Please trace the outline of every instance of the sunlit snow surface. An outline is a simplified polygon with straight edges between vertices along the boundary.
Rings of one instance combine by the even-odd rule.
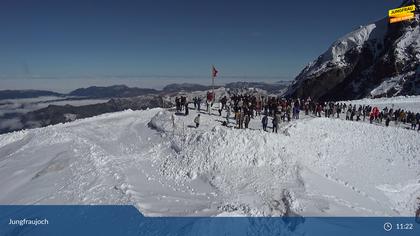
[[[300,120],[282,124],[278,134],[261,132],[260,119],[253,119],[249,131],[223,127],[220,123],[226,118],[202,113],[200,127],[195,130],[193,120],[197,112],[190,109],[190,116],[176,116],[173,123],[173,112],[160,109],[143,111],[126,111],[98,116],[64,124],[0,135],[0,204],[134,204],[143,214],[154,216],[178,216],[195,215],[206,216],[249,215],[253,216],[295,214],[307,216],[412,216],[417,208],[420,191],[420,133],[400,127],[385,127],[362,122],[351,122],[338,119],[316,118],[304,116]],[[420,111],[420,97],[354,101],[355,104],[394,105],[396,109],[406,103],[408,110]]]

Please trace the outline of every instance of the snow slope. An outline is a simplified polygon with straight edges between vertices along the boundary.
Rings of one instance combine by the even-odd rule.
[[[420,196],[420,149],[418,132],[392,127],[383,127],[334,119],[304,117],[300,120],[282,124],[279,134],[260,131],[260,120],[252,120],[250,130],[244,130],[222,127],[221,122],[225,118],[202,113],[200,128],[191,128],[196,111],[192,110],[190,116],[173,116],[172,112],[160,108],[143,111],[127,111],[104,115],[64,124],[0,135],[0,204],[133,204],[147,215],[155,216],[192,215],[210,216],[221,215],[290,215],[298,214],[308,216],[380,216],[413,215],[417,206],[416,197]]]
[[[385,108],[385,107],[397,109],[402,109],[406,111],[412,111],[410,112],[420,113],[420,96],[398,96],[400,97],[384,98],[369,99],[367,98],[358,100],[344,101],[342,101],[348,104],[363,105],[370,105],[379,107],[381,109]]]

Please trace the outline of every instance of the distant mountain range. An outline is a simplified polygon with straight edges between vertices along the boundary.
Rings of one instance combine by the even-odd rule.
[[[94,86],[86,88],[79,88],[67,94],[63,94],[49,91],[37,90],[0,90],[0,100],[9,99],[32,98],[47,96],[68,97],[68,96],[75,97],[82,97],[87,99],[110,98],[121,98],[134,97],[146,95],[163,95],[176,92],[184,92],[203,91],[212,89],[212,86],[188,83],[184,83],[180,84],[170,84],[166,86],[161,90],[151,89],[145,88],[129,87],[125,85],[117,85],[105,87]],[[285,89],[290,82],[286,81],[283,81],[274,83],[254,82],[239,82],[229,83],[224,86],[216,86],[215,88],[225,87],[230,89],[241,88],[258,88],[263,89],[271,93],[278,93]]]
[[[175,84],[170,84],[166,86],[162,89],[162,92],[166,93],[183,92],[204,91],[209,90],[213,88],[211,86],[201,85],[200,84],[184,83],[179,84],[173,83]],[[219,88],[221,86],[215,86],[215,88]]]
[[[154,89],[137,88],[133,88],[123,85],[113,85],[115,86],[102,87],[94,86],[86,88],[80,88],[70,92],[71,93],[66,94],[40,90],[0,90],[0,100],[9,99],[34,98],[46,96],[55,96],[59,97],[72,96],[88,98],[109,98],[132,97],[139,96],[149,94],[157,94],[161,92]]]
[[[54,92],[49,91],[37,90],[0,90],[0,100],[9,99],[16,99],[31,98],[47,96],[62,96],[62,94]]]
[[[113,85],[115,86],[103,87],[98,87],[94,86],[86,88],[77,89],[69,93],[68,95],[73,96],[78,96],[92,98],[105,98],[128,97],[134,97],[149,94],[158,94],[159,92],[158,90],[133,87],[133,88],[123,85]]]

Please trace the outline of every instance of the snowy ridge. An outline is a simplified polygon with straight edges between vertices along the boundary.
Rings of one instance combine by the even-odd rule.
[[[356,50],[360,52],[363,47],[368,40],[377,39],[383,41],[383,38],[385,31],[382,23],[379,28],[380,21],[376,23],[367,25],[368,26],[362,26],[357,30],[350,33],[333,43],[333,45],[322,55],[322,59],[321,66],[317,68],[311,68],[308,72],[307,76],[313,76],[321,72],[326,69],[327,66],[330,62],[330,68],[333,64],[333,66],[344,67],[349,65],[346,61],[346,53],[352,50]],[[382,32],[380,34],[372,35],[373,30],[378,29]]]
[[[363,47],[368,40],[378,40],[378,42],[383,42],[383,38],[386,32],[386,25],[384,19],[375,23],[364,26],[362,26],[358,29],[344,36],[333,43],[328,50],[317,59],[310,63],[301,73],[297,78],[308,79],[317,76],[332,67],[345,67],[350,65],[346,60],[346,53],[352,50],[356,50],[360,52]],[[295,82],[298,83],[300,79],[296,79]]]

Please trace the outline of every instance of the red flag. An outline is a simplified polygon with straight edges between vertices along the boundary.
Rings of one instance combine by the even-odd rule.
[[[214,66],[212,66],[212,75],[214,79],[216,77],[218,72]]]

